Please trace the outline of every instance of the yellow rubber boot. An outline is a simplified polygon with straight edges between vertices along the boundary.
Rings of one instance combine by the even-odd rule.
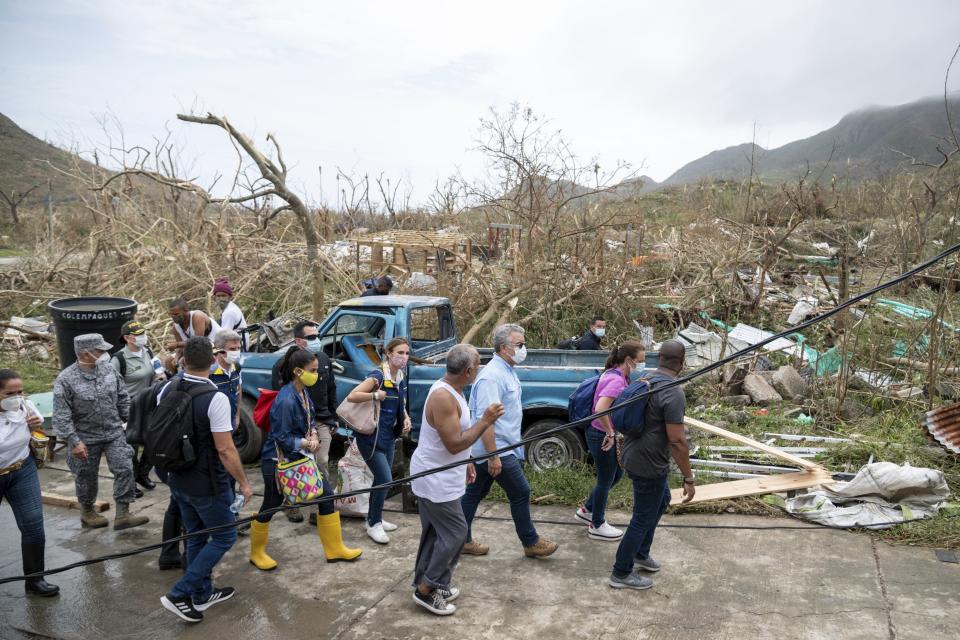
[[[250,535],[250,547],[249,562],[261,570],[266,571],[274,570],[278,564],[266,553],[266,548],[268,540],[269,522],[263,523],[255,520],[251,522]]]
[[[327,562],[350,561],[355,560],[361,556],[363,550],[345,547],[342,540],[340,517],[339,512],[334,512],[332,515],[317,515],[317,531],[322,544]]]

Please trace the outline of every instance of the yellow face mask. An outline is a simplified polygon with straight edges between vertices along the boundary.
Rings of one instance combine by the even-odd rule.
[[[299,379],[305,387],[312,387],[318,380],[319,376],[317,372],[304,371],[298,376]]]

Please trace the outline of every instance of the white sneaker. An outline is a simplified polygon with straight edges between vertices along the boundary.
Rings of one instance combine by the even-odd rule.
[[[575,518],[583,522],[588,524],[592,523],[592,512],[588,511],[582,506],[580,506],[575,513]]]
[[[382,523],[378,523],[367,527],[367,535],[378,544],[385,544],[389,543],[389,537],[384,530]]]
[[[385,519],[380,522],[384,531],[389,532],[397,530],[398,526],[395,524],[386,521]]]
[[[594,527],[592,523],[588,529],[588,536],[593,539],[612,541],[619,540],[623,535],[624,532],[611,526],[604,521],[599,527]]]

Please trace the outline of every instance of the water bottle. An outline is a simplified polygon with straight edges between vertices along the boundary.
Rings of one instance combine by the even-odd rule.
[[[239,514],[241,509],[244,505],[244,496],[241,494],[237,494],[234,501],[230,507],[230,511],[235,514]]]

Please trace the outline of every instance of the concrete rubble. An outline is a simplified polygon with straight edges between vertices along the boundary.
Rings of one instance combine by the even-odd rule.
[[[782,401],[783,399],[770,383],[769,383],[761,376],[755,373],[752,373],[745,376],[742,384],[744,393],[750,397],[755,404],[762,405],[766,405]]]

